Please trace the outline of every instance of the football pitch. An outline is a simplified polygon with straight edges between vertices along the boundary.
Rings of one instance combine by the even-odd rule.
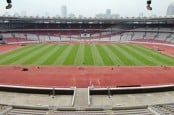
[[[129,66],[151,66],[166,65],[173,66],[174,64],[174,57],[171,57],[154,50],[146,48],[140,45],[126,44],[38,44],[36,45],[30,45],[24,46],[15,50],[0,55],[0,65],[58,65],[85,66],[112,66],[116,65]]]

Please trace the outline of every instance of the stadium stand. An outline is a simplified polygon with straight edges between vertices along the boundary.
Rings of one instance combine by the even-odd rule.
[[[23,38],[4,38],[4,41],[7,43],[17,43],[23,42],[27,41]]]
[[[51,108],[43,107],[45,108],[39,107],[28,107],[10,106],[6,107],[6,113],[4,109],[4,114],[7,115],[173,115],[173,111],[171,109],[167,109],[166,106],[170,106],[169,105],[173,107],[174,104],[164,104],[160,105],[153,105],[129,107],[114,107],[110,109],[101,109],[95,110],[88,108],[85,109],[87,110],[82,110],[80,111],[76,110],[72,110],[72,108],[56,108]],[[66,111],[67,110],[69,111]]]
[[[89,106],[77,106],[73,104],[68,106],[59,106],[61,105],[53,106],[49,105],[39,106],[9,105],[1,105],[0,108],[0,115],[26,115],[30,114],[35,115],[144,115],[165,114],[163,115],[170,114],[170,115],[174,114],[174,105],[173,103],[159,104],[141,105],[133,106],[124,106],[118,105],[116,104],[120,101],[116,101],[112,100],[112,103],[114,103],[117,105],[108,105],[105,103],[106,105],[102,105],[94,106],[93,104]],[[139,92],[141,96],[145,95],[147,94],[141,94],[143,93],[161,91],[172,90],[173,86],[169,85],[165,85],[167,86],[161,86],[155,87],[157,86],[147,87],[133,87],[113,88],[93,88],[89,89],[90,93],[88,94],[97,95],[108,94],[112,97],[110,97],[111,100],[115,93],[119,96],[121,94],[130,93],[137,93]],[[25,93],[27,94],[32,92],[33,93],[45,93],[49,92],[49,88],[44,89],[46,88],[37,89],[40,87],[33,87],[35,88],[29,87],[6,87],[8,86],[1,88],[1,90],[8,91],[13,91],[21,93]],[[69,93],[72,94],[74,89],[70,88],[71,89],[55,89],[55,90],[59,90],[58,92],[56,91],[55,94],[59,96],[60,91],[65,94]],[[74,97],[78,95],[76,91]],[[89,99],[88,101],[92,99],[89,96],[88,100]],[[81,93],[81,97],[83,97],[83,93]],[[107,92],[110,90],[110,93]],[[50,101],[48,100],[43,100],[46,101]],[[154,95],[158,95],[160,94],[156,94]],[[165,97],[169,99],[167,96]],[[137,97],[140,98],[140,96]],[[29,90],[24,90],[27,89]]]
[[[153,113],[147,108],[149,107],[141,107],[143,108],[139,107],[135,108],[131,107],[133,108],[121,109],[123,110],[119,109],[113,111],[114,115],[141,115],[139,114],[144,115],[153,115]]]
[[[52,114],[55,115],[106,115],[108,114],[104,111],[56,111]]]
[[[26,115],[30,114],[37,115],[155,115],[173,115],[174,111],[173,86],[167,86],[143,87],[139,86],[135,87],[131,86],[122,88],[118,87],[110,88],[106,87],[97,89],[93,88],[84,88],[80,89],[72,88],[60,88],[56,89],[52,88],[38,89],[36,87],[33,89],[29,89],[32,88],[9,86],[11,87],[0,87],[0,96],[5,96],[6,100],[0,100],[0,110],[0,115]],[[31,20],[27,18],[5,17],[8,22],[4,22],[4,17],[0,17],[0,32],[2,36],[2,40],[7,44],[16,43],[31,43],[60,42],[71,42],[76,41],[80,43],[83,42],[94,42],[98,41],[103,42],[125,42],[129,41],[136,42],[140,42],[161,43],[170,44],[174,43],[174,33],[173,25],[170,21],[174,19],[149,19],[136,19],[136,21],[129,19],[108,20],[102,19],[98,19],[97,21],[93,19],[64,19],[57,22],[57,19],[46,19],[46,21],[42,19],[36,19],[34,18]],[[36,102],[27,103],[31,98],[38,99]],[[15,99],[26,100],[24,103],[16,102]],[[26,23],[12,23],[17,19]],[[155,23],[146,24],[151,21]],[[58,100],[56,103],[56,99]],[[173,102],[169,104],[169,102]]]
[[[37,23],[34,25],[26,23],[26,24],[21,25],[16,24],[12,25],[16,32],[10,33],[6,32],[1,34],[7,43],[14,42],[38,41],[41,42],[55,42],[66,41],[64,42],[71,41],[86,41],[89,37],[91,41],[109,41],[107,42],[114,41],[132,41],[136,41],[134,40],[142,41],[138,39],[148,39],[142,42],[148,42],[153,39],[162,41],[167,41],[169,43],[173,43],[173,27],[172,25],[164,24],[155,24],[149,25],[147,26],[143,24],[137,25],[132,24],[128,25],[121,25],[107,24],[109,23],[103,24],[85,24],[87,23],[81,24],[83,23],[75,24],[65,24],[67,23],[53,24],[55,23],[49,24],[49,22],[47,23],[41,24]],[[4,28],[8,29],[8,27],[6,24],[2,24]],[[20,31],[21,28],[24,32]],[[81,36],[85,34],[85,36]]]
[[[34,108],[32,109],[26,109],[18,108],[20,109],[16,108],[11,109],[8,113],[7,111],[6,115],[47,115],[47,112],[49,111],[43,110],[35,110]]]
[[[160,104],[162,105],[158,105],[152,106],[155,108],[161,110],[162,109],[171,113],[174,113],[174,104]]]

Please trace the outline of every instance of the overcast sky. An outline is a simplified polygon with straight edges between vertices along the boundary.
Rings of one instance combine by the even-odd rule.
[[[21,14],[25,14],[28,16],[37,16],[35,15],[44,16],[52,16],[61,15],[60,8],[63,4],[67,6],[68,14],[73,13],[77,16],[79,15],[83,15],[87,17],[93,17],[96,15],[94,14],[105,13],[106,8],[107,9],[111,9],[113,15],[114,14],[118,14],[125,17],[130,17],[135,16],[133,17],[139,16],[140,13],[143,13],[144,16],[149,16],[154,15],[161,16],[165,16],[168,5],[174,1],[174,0],[152,0],[153,11],[147,11],[146,8],[146,0],[12,0],[13,2],[13,8],[9,10],[7,10],[4,8],[6,4],[5,0],[1,0],[0,3],[0,15],[7,14],[13,15],[13,14],[17,13],[21,15]]]

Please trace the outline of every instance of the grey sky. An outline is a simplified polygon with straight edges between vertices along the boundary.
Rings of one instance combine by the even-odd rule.
[[[68,14],[73,13],[78,16],[79,14],[83,15],[87,17],[92,17],[99,13],[105,13],[106,8],[107,9],[111,9],[113,14],[120,14],[120,16],[127,16],[129,17],[134,16],[138,16],[142,11],[144,15],[145,16],[156,15],[160,16],[164,16],[166,15],[166,11],[169,4],[174,1],[174,0],[152,0],[153,11],[147,11],[146,8],[146,0],[13,0],[13,8],[9,10],[4,9],[5,5],[6,5],[5,0],[1,0],[0,3],[0,15],[2,15],[5,13],[11,14],[12,15],[16,13],[21,14],[25,14],[25,11],[28,16],[32,15],[36,16],[37,15],[42,16],[47,15],[51,16],[60,15],[60,8],[62,5],[66,5],[68,9]]]

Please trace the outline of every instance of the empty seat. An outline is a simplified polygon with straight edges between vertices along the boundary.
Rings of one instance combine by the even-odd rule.
[[[32,109],[34,110],[30,109],[13,109],[6,114],[7,115],[46,115],[48,111],[44,110],[36,110]]]
[[[116,110],[114,111],[114,115],[153,115],[153,113],[151,112],[146,108],[142,109],[130,109]]]
[[[56,111],[52,114],[55,115],[106,115],[108,114],[104,111]]]

